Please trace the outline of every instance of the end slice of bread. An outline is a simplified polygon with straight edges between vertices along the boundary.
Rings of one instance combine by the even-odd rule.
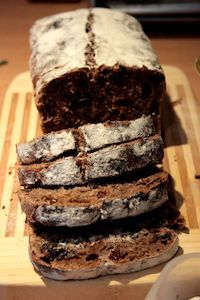
[[[99,276],[111,274],[128,273],[142,270],[162,263],[174,256],[178,249],[178,234],[173,230],[165,227],[155,228],[147,228],[139,230],[134,230],[129,223],[129,227],[111,231],[93,234],[88,233],[87,236],[68,235],[54,230],[47,232],[38,230],[31,228],[29,249],[30,253],[30,258],[36,270],[45,277],[57,280],[82,279],[94,278]]]

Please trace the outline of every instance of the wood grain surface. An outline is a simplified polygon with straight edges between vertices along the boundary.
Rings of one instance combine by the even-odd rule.
[[[34,286],[40,286],[40,292],[45,293],[41,287],[55,285],[52,280],[42,280],[33,270],[28,258],[27,247],[27,234],[24,215],[21,211],[17,196],[19,185],[16,172],[16,159],[15,144],[41,135],[38,113],[35,107],[29,73],[25,72],[17,76],[8,89],[0,112],[0,231],[0,296],[7,293],[4,299],[36,299],[23,296],[21,290],[18,291],[21,296],[14,298],[17,289],[16,284],[24,287],[24,295],[34,294],[32,290]],[[165,146],[164,168],[168,171],[174,180],[174,195],[182,213],[185,217],[188,226],[191,230],[189,235],[183,234],[180,239],[183,252],[189,252],[200,251],[200,162],[199,158],[200,152],[200,142],[199,135],[200,125],[199,110],[187,79],[181,70],[174,67],[165,65],[164,69],[167,81],[168,96],[163,105],[162,130]],[[136,295],[138,300],[144,297],[162,267],[162,265],[150,270],[129,275],[111,276],[105,279],[91,280],[88,287],[93,287],[91,292],[95,299],[130,299],[130,295]],[[100,298],[97,294],[106,283],[105,295]],[[66,284],[74,294],[77,283]],[[83,295],[82,299],[86,299],[84,284],[81,283]],[[138,287],[137,292],[133,290],[130,282]],[[54,288],[54,293],[63,284],[59,283]],[[80,297],[71,296],[67,299],[80,299]],[[100,282],[95,291],[94,287],[95,282]]]

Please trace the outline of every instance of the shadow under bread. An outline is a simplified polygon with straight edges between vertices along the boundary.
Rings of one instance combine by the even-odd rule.
[[[187,138],[186,134],[182,126],[180,118],[177,115],[174,109],[176,105],[180,104],[181,100],[181,99],[172,102],[169,95],[167,93],[162,103],[161,108],[161,127],[162,137],[164,141],[164,146],[165,148],[170,146],[187,144],[188,139]]]

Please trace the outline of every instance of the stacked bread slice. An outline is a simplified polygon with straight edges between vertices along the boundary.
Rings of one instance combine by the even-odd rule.
[[[30,142],[22,143],[17,145],[17,152],[19,160],[19,179],[22,187],[19,194],[22,209],[26,214],[27,220],[30,225],[30,256],[33,264],[44,276],[60,280],[93,278],[102,275],[137,271],[158,264],[171,258],[176,252],[178,248],[178,239],[177,234],[172,228],[179,227],[178,213],[173,210],[168,200],[169,175],[155,166],[162,163],[164,153],[162,140],[160,136],[156,133],[152,116],[143,116],[133,121],[115,121],[103,123],[84,125],[76,129],[67,129],[47,134]]]

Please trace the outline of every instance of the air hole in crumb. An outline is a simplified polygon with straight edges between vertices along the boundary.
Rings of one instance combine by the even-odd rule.
[[[51,260],[51,258],[49,257],[41,257],[41,260],[48,264],[50,264]]]
[[[98,259],[99,255],[95,253],[94,253],[87,255],[86,260],[87,261],[89,261]]]
[[[131,106],[132,105],[132,101],[128,99],[116,99],[116,101],[117,105],[122,106]]]
[[[142,97],[140,98],[144,99],[150,96],[151,94],[151,90],[152,90],[150,86],[148,85],[146,85],[143,90],[142,93]]]

